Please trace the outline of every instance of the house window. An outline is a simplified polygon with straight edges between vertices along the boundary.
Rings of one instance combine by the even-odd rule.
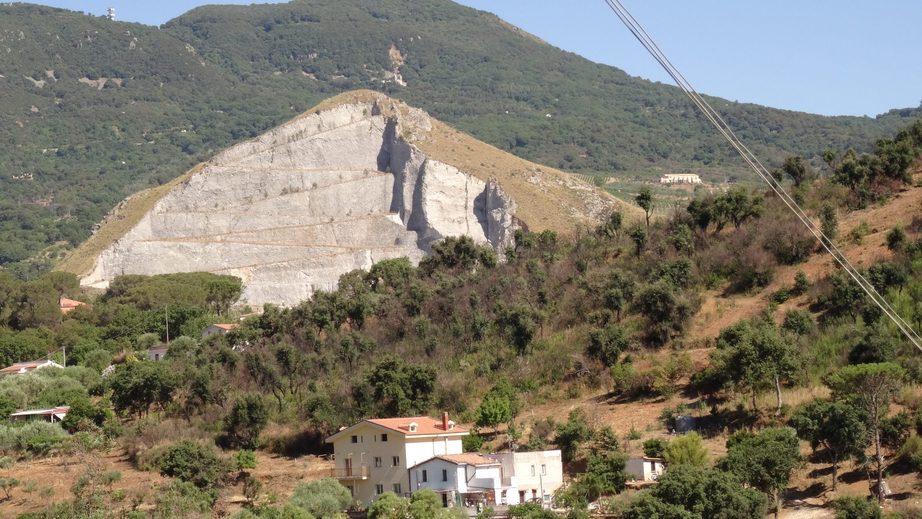
[[[351,438],[351,443],[355,444],[358,443],[358,436],[354,435],[352,435]]]
[[[392,466],[395,467],[399,467],[400,465],[400,457],[398,456],[393,456],[392,459]]]
[[[531,476],[533,476],[533,478],[536,474],[535,465],[531,465],[530,470],[531,468]]]
[[[443,482],[447,482],[448,480],[448,470],[444,469],[442,471],[442,480]]]
[[[422,482],[426,482],[428,481],[427,474],[427,470],[423,469],[425,470],[422,470]]]
[[[401,484],[397,483],[395,484],[393,484],[393,492],[399,496],[402,492]]]
[[[382,458],[380,457],[374,457],[374,466],[377,468],[381,468],[383,465]]]
[[[377,495],[380,495],[384,493],[384,485],[382,484],[376,484],[375,490]]]
[[[547,474],[547,469],[546,464],[542,464],[541,467],[541,474],[542,476],[546,476]]]
[[[381,434],[381,441],[383,442],[387,442],[388,440],[388,436],[385,432],[385,434]]]

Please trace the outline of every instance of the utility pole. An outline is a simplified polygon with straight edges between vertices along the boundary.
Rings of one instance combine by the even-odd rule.
[[[165,308],[165,312],[166,334],[166,342],[168,346],[170,341],[169,334],[169,321],[168,304],[166,304]]]

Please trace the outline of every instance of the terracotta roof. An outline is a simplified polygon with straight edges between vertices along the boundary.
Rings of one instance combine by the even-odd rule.
[[[455,426],[447,430],[444,428],[441,420],[423,416],[411,417],[380,419],[369,419],[368,422],[397,432],[408,436],[419,435],[428,435],[450,433],[448,434],[468,433],[467,429],[460,426]],[[416,423],[417,427],[415,432],[411,432],[409,426],[412,423]]]
[[[240,325],[236,323],[221,323],[219,324],[217,323],[212,326],[225,330],[233,330],[239,328]]]
[[[27,372],[36,369],[51,361],[45,360],[40,360],[36,361],[31,361],[16,363],[0,370],[0,374],[9,374]]]
[[[477,453],[461,453],[463,454],[445,455],[441,455],[434,457],[459,465],[464,464],[477,466],[486,465],[498,465],[501,463],[496,460]]]
[[[83,302],[61,297],[59,303],[62,313],[66,314],[80,306],[87,304]]]

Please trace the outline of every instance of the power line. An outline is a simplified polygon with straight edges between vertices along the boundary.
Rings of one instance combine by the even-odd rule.
[[[908,340],[922,352],[922,340],[888,302],[848,259],[838,246],[834,243],[787,192],[778,180],[776,180],[758,158],[737,136],[718,112],[695,90],[691,84],[672,63],[642,26],[623,5],[620,0],[604,0],[607,5],[619,18],[632,34],[663,68],[710,122],[732,146],[754,172],[758,175],[795,215],[839,265],[862,289],[867,295],[896,325]]]

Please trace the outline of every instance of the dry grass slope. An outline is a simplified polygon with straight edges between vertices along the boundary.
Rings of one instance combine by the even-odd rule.
[[[126,199],[110,212],[100,225],[99,229],[84,243],[65,257],[57,266],[56,270],[82,275],[92,270],[96,257],[104,250],[120,238],[139,222],[144,215],[153,208],[156,203],[171,190],[185,181],[204,167],[202,163],[192,168],[181,176],[174,179],[166,184],[139,192]]]

